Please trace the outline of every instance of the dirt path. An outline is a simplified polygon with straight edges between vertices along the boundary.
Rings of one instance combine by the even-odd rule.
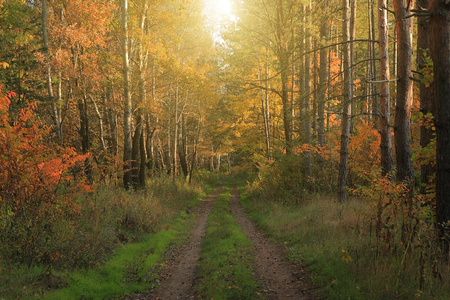
[[[178,299],[195,299],[195,295],[192,288],[194,282],[197,264],[199,259],[201,248],[200,244],[206,233],[207,219],[212,209],[212,203],[221,192],[221,188],[217,188],[215,193],[207,196],[203,199],[202,204],[192,209],[191,213],[198,216],[190,232],[188,240],[185,244],[163,270],[160,276],[161,283],[159,287],[148,294],[137,297],[134,299],[159,299],[163,300]]]
[[[304,292],[308,287],[304,278],[305,272],[300,266],[293,265],[285,259],[282,247],[268,241],[261,232],[257,231],[255,226],[246,216],[244,209],[240,204],[240,198],[238,189],[233,189],[233,195],[230,201],[231,210],[236,220],[248,238],[253,242],[256,260],[255,269],[256,278],[261,284],[261,289],[260,293],[263,294],[265,299],[314,299]]]
[[[304,271],[300,266],[294,266],[285,259],[283,249],[279,246],[267,241],[261,232],[257,231],[254,224],[246,217],[245,212],[239,201],[239,191],[234,189],[230,202],[231,210],[237,222],[249,239],[253,242],[256,260],[254,272],[257,280],[261,283],[260,293],[266,299],[314,299],[302,291],[307,290],[307,285],[303,279]],[[219,187],[215,193],[205,197],[202,204],[193,209],[192,213],[198,216],[185,245],[175,250],[175,254],[160,274],[160,286],[145,294],[135,295],[130,299],[159,299],[163,300],[182,299],[198,299],[192,288],[196,278],[196,270],[201,250],[201,242],[206,233],[207,219],[212,209],[212,203],[222,191]]]

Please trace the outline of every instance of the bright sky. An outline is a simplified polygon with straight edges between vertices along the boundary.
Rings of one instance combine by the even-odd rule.
[[[213,31],[213,38],[215,42],[222,43],[223,41],[222,36],[221,38],[222,33],[232,22],[236,22],[237,18],[234,13],[233,0],[204,0],[205,6],[204,13],[207,18],[207,22]]]
[[[205,0],[205,12],[208,16],[210,18],[214,21],[222,22],[231,21],[235,19],[233,12],[232,0]]]

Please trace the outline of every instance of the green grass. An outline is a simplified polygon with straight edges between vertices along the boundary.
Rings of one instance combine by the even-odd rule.
[[[102,299],[115,297],[149,289],[152,285],[156,275],[152,272],[159,263],[163,263],[163,253],[172,243],[179,243],[186,238],[189,227],[194,217],[185,210],[199,203],[205,194],[200,192],[200,188],[195,188],[163,178],[152,182],[147,190],[135,192],[128,192],[115,188],[100,187],[97,193],[83,199],[79,225],[75,226],[58,227],[63,243],[54,245],[66,251],[58,251],[64,260],[57,260],[55,265],[37,265],[29,267],[19,263],[14,264],[0,258],[0,299],[31,299],[35,298],[54,299]],[[126,240],[126,244],[118,242],[120,237]]]
[[[229,188],[223,188],[223,193],[214,201],[213,210],[208,219],[207,235],[201,243],[202,249],[199,265],[199,274],[200,280],[197,289],[203,299],[254,299],[258,298],[256,290],[257,284],[253,279],[251,268],[253,260],[251,254],[252,244],[250,240],[246,238],[243,232],[232,216],[229,205],[231,194]]]
[[[331,299],[449,299],[450,295],[448,271],[448,262],[438,267],[442,280],[433,279],[432,263],[424,262],[425,284],[421,291],[419,287],[420,269],[420,251],[414,251],[405,255],[402,249],[396,251],[385,252],[382,247],[378,249],[374,237],[374,229],[370,234],[370,227],[363,224],[369,223],[359,214],[365,207],[356,201],[350,201],[342,206],[333,197],[315,195],[297,205],[280,204],[254,197],[247,193],[241,193],[241,201],[243,205],[260,228],[266,231],[270,237],[285,246],[290,259],[305,266],[308,270],[313,287],[311,292],[322,298]]]
[[[185,230],[184,226],[187,214],[182,212],[179,217],[170,229],[146,236],[142,242],[127,244],[116,250],[116,254],[102,266],[97,269],[91,270],[84,272],[77,272],[70,274],[68,282],[69,287],[48,293],[44,295],[44,299],[103,299],[111,298],[136,292],[141,292],[150,289],[153,281],[157,277],[152,271],[156,263],[161,262],[166,248],[175,240],[180,237],[180,233]]]

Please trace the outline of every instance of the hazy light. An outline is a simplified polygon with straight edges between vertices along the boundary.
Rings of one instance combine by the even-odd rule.
[[[235,17],[233,13],[233,8],[232,4],[230,0],[205,0],[206,8],[206,13],[208,17],[215,21],[231,21],[235,19]]]

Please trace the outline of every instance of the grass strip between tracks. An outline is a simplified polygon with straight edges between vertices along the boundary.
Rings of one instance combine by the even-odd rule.
[[[254,280],[251,266],[254,259],[251,254],[252,247],[252,243],[244,234],[232,215],[229,204],[232,189],[224,187],[222,192],[215,201],[213,205],[213,210],[208,219],[207,234],[201,244],[202,248],[199,265],[199,281],[196,288],[202,299],[253,299],[258,298],[256,290],[257,284]]]

